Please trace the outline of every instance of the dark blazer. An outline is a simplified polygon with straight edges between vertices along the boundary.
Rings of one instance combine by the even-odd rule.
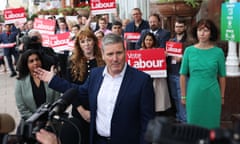
[[[131,67],[127,66],[126,72],[123,79],[119,92],[118,96],[114,110],[111,122],[111,144],[145,144],[144,135],[148,121],[154,117],[154,93],[152,80],[150,76]],[[104,67],[92,69],[88,79],[83,85],[79,85],[73,84],[56,76],[50,81],[49,86],[54,89],[63,92],[73,87],[78,88],[79,92],[78,96],[84,97],[84,96],[88,95],[89,97],[91,116],[90,131],[90,143],[94,144],[94,140],[96,135],[96,125],[97,103],[97,98],[98,94],[103,78],[103,73]]]
[[[1,35],[0,33],[0,43],[6,44],[11,43],[17,42],[16,41],[16,37],[18,33],[17,31],[12,31],[9,35],[5,32],[4,31]],[[4,55],[8,55],[10,49],[8,48],[4,48]],[[16,48],[14,47],[16,46],[12,47],[12,48]]]
[[[165,48],[166,44],[166,40],[167,41],[169,40],[171,36],[170,32],[164,29],[161,29],[161,28],[155,33],[157,34],[154,34],[157,41],[157,46],[160,48]],[[139,49],[141,48],[141,45],[146,34],[150,32],[150,29],[146,29],[142,31],[141,34],[140,38],[136,44],[136,47],[134,48]]]
[[[138,28],[139,29],[135,29],[135,23],[136,22],[132,21],[128,24],[127,24],[125,29],[124,32],[139,32],[139,34],[142,30],[147,29],[149,29],[149,25],[148,21],[144,20],[142,20],[142,22]]]

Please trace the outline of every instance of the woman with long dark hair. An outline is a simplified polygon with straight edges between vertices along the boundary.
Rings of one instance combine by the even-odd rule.
[[[53,103],[60,95],[59,93],[49,88],[48,89],[48,84],[40,80],[33,75],[34,68],[35,69],[39,67],[42,67],[42,62],[43,62],[42,58],[40,54],[37,50],[30,49],[24,52],[23,52],[17,64],[18,74],[15,89],[15,96],[18,110],[19,110],[22,119],[25,120],[29,118],[32,114],[34,114],[38,107],[39,107],[44,103]]]

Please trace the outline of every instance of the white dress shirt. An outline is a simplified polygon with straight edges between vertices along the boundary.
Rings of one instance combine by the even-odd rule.
[[[152,30],[149,31],[154,34],[155,35],[156,35],[159,29],[158,29],[154,31]]]
[[[100,89],[97,98],[97,107],[96,126],[97,132],[100,136],[109,137],[111,136],[111,132],[110,134],[111,128],[111,121],[115,106],[116,102],[120,87],[121,87],[122,81],[126,70],[127,64],[125,64],[124,68],[120,74],[114,77],[113,77],[107,72],[107,68],[106,66],[103,72],[103,76],[104,78]]]

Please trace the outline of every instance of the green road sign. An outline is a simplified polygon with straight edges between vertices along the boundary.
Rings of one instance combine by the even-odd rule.
[[[234,3],[224,3],[222,4],[221,21],[221,39],[223,40],[227,40],[231,41],[240,42],[240,3],[236,3],[238,2]]]

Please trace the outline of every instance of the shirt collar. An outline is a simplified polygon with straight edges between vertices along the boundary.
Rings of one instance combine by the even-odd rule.
[[[159,29],[158,29],[154,31],[152,30],[149,31],[155,35]]]
[[[120,73],[116,76],[124,76],[125,72],[126,72],[127,64],[126,62],[123,69],[121,72],[122,73]],[[105,66],[103,73],[102,72],[103,77],[107,75],[113,77],[108,73],[107,69],[107,66]]]

